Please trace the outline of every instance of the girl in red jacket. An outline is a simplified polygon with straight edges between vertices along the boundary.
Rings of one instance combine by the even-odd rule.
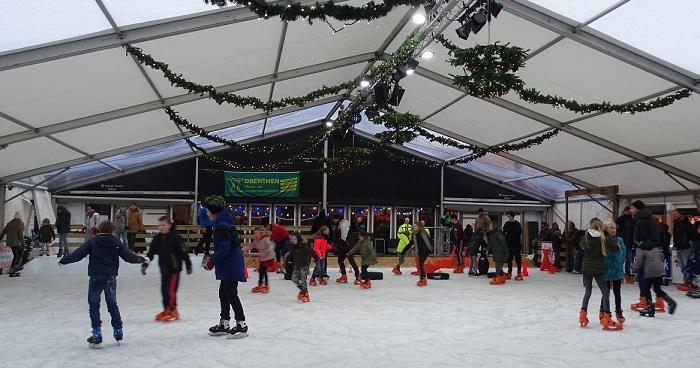
[[[250,247],[250,249],[254,249],[258,250],[259,266],[258,270],[259,274],[259,284],[251,290],[254,293],[269,293],[268,267],[269,268],[275,265],[275,243],[270,238],[270,234],[263,228],[257,228],[255,231],[255,238]]]
[[[317,233],[313,241],[313,249],[318,258],[311,278],[309,284],[313,286],[317,286],[316,278],[318,278],[321,285],[327,285],[327,280],[324,278],[327,252],[334,250],[328,241],[330,232],[328,226],[322,226]]]

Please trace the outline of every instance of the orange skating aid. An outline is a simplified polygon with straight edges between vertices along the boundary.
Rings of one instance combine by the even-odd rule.
[[[522,276],[529,277],[529,274],[527,266],[525,261],[521,261]]]

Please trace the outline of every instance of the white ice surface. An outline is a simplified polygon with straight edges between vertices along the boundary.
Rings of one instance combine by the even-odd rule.
[[[120,347],[113,343],[106,306],[101,306],[106,347],[101,350],[90,350],[85,342],[90,330],[86,298],[87,286],[86,261],[58,269],[54,256],[29,262],[21,278],[0,277],[0,340],[2,344],[2,367],[24,368],[33,367],[262,367],[266,368],[317,367],[519,367],[582,367],[593,368],[616,367],[694,367],[699,359],[700,300],[691,300],[670,286],[665,289],[680,303],[676,315],[659,314],[653,319],[646,319],[626,310],[627,322],[623,332],[603,332],[597,323],[597,290],[591,301],[591,326],[585,329],[578,328],[578,313],[583,290],[580,277],[567,274],[551,275],[533,270],[523,283],[510,282],[500,287],[489,286],[487,280],[458,275],[449,281],[430,281],[427,288],[415,287],[416,278],[406,275],[397,278],[384,269],[386,280],[374,282],[371,290],[332,283],[327,286],[310,287],[311,303],[302,306],[296,302],[296,289],[279,275],[271,274],[271,294],[255,295],[248,292],[253,283],[243,284],[240,290],[251,336],[240,341],[209,337],[206,330],[219,319],[218,286],[213,274],[197,268],[192,276],[183,275],[179,296],[181,321],[165,324],[152,322],[153,315],[160,309],[160,281],[157,266],[152,266],[147,276],[139,275],[139,266],[122,264],[118,281],[118,299],[125,327],[125,340]],[[626,308],[637,299],[637,286],[623,285],[623,304]]]

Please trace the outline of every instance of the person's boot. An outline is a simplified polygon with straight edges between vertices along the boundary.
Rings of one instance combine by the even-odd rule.
[[[605,312],[601,321],[602,326],[603,330],[613,331],[617,331],[622,330],[623,326],[617,322],[613,321],[609,312]]]
[[[655,308],[653,304],[648,304],[645,309],[640,309],[639,312],[640,316],[649,317],[654,317],[656,312]]]
[[[92,329],[92,333],[91,335],[87,340],[88,343],[91,348],[99,349],[102,348],[102,334],[101,329],[100,327],[96,327]]]
[[[369,280],[363,280],[361,283],[361,287],[364,289],[370,289],[371,287],[371,281]]]
[[[645,297],[640,297],[639,302],[640,303],[634,303],[630,305],[630,309],[634,311],[639,311],[647,308],[647,301]]]
[[[234,327],[229,330],[229,333],[227,337],[229,339],[236,339],[243,338],[249,336],[248,331],[248,327],[245,321],[238,321]]]
[[[589,322],[588,316],[587,315],[587,311],[583,309],[581,309],[579,315],[579,319],[580,327],[584,327],[588,326]]]
[[[506,274],[506,280],[511,280],[512,278],[512,272],[511,274],[510,272]]]
[[[357,276],[356,277],[354,281],[354,285],[359,285],[363,282],[362,281],[361,277]]]
[[[616,318],[617,320],[621,325],[625,323],[625,319],[623,315],[622,311],[616,311]]]
[[[322,277],[321,277],[319,281],[319,284],[322,285],[327,285],[328,283],[326,279]]]
[[[298,294],[297,299],[299,303],[303,303],[304,293],[305,292],[301,291]]]
[[[392,271],[394,274],[394,275],[398,276],[402,275],[402,272],[398,266],[394,266],[396,267],[393,267]]]
[[[179,312],[176,307],[171,307],[173,308],[169,308],[168,311],[167,315],[163,317],[162,321],[166,322],[169,321],[175,321],[180,319],[179,316]]]
[[[336,279],[336,283],[347,283],[347,275],[345,274],[343,274],[339,277],[341,278]]]
[[[269,284],[264,284],[261,288],[259,292],[264,294],[269,293],[270,287],[269,289]]]
[[[154,320],[157,321],[161,321],[168,312],[168,310],[169,309],[165,308],[161,312],[155,315]]]
[[[427,279],[423,277],[424,278],[420,278],[418,282],[416,284],[417,286],[422,287],[427,286]]]
[[[317,286],[317,282],[315,277],[311,277],[310,282],[309,280],[309,285],[313,286]]]
[[[260,293],[263,287],[262,283],[257,286],[252,288],[251,291],[253,293]]]
[[[685,283],[677,285],[677,289],[682,292],[687,292],[691,290],[691,288],[689,284],[688,283]]]
[[[677,306],[677,303],[669,296],[667,295],[663,298],[668,305],[668,313],[672,315],[674,314]]]
[[[603,310],[601,310],[603,309],[599,310],[599,320],[602,326],[603,323],[604,315],[604,314]]]
[[[120,344],[123,339],[124,335],[123,328],[119,327],[115,328],[113,328],[113,336],[115,339],[118,345],[120,345]]]
[[[515,277],[515,281],[523,281],[523,278],[522,273],[517,273],[517,275]]]
[[[655,307],[656,312],[661,312],[661,313],[665,312],[665,308],[664,299],[661,297],[657,297],[654,304],[654,309]]]
[[[301,293],[301,302],[304,303],[308,303],[310,300],[309,292],[307,291]]]

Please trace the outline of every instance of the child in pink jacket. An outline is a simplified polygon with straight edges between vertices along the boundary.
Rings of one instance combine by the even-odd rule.
[[[317,233],[313,241],[313,249],[318,258],[311,278],[309,284],[313,286],[317,286],[316,278],[318,278],[321,285],[327,285],[327,281],[324,277],[327,259],[326,258],[328,252],[333,250],[333,248],[328,241],[330,232],[328,226],[322,226]]]
[[[249,249],[254,249],[258,250],[259,266],[258,270],[259,274],[259,284],[251,290],[254,293],[269,293],[268,268],[275,264],[275,243],[270,238],[270,233],[263,228],[257,228],[255,231],[255,237]]]

